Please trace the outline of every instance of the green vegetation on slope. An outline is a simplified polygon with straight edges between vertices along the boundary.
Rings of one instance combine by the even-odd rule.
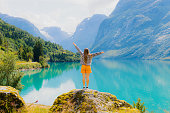
[[[18,28],[14,26],[7,23],[0,19],[0,50],[5,51],[9,51],[13,52],[17,55],[20,60],[24,60],[29,61],[29,60],[38,61],[40,56],[42,56],[49,59],[50,62],[66,62],[79,61],[79,54],[74,54],[73,52],[66,50],[65,50],[59,45],[54,43],[48,42],[50,41],[45,41],[39,37],[35,37],[30,34],[29,33]],[[38,49],[42,51],[42,53],[37,56],[34,54],[38,52],[37,51],[36,46],[38,43],[40,48],[40,46],[43,47]],[[36,51],[33,50],[35,50],[36,48]]]
[[[1,53],[0,60],[0,86],[11,86],[19,90],[21,90],[22,89],[21,78],[23,75],[23,73],[17,70],[16,67],[16,55],[15,55],[12,53],[6,53],[0,52]]]

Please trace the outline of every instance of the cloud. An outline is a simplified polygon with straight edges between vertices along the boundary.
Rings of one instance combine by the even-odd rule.
[[[108,15],[112,12],[115,7],[115,6],[119,0],[90,0],[88,6],[89,9],[91,13],[96,13],[100,12],[100,13]]]
[[[25,18],[34,24],[39,28],[42,28],[48,26],[58,26],[62,28],[62,30],[69,32],[74,32],[76,28],[76,27],[83,19],[91,16],[94,14],[102,14],[109,15],[113,10],[118,1],[119,0],[0,0],[0,12],[14,16]]]

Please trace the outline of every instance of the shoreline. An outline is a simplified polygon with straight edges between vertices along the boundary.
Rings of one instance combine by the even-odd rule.
[[[29,69],[19,69],[19,71],[24,71],[35,70],[44,69],[42,68],[31,68]]]
[[[19,67],[17,70],[22,71],[35,70],[42,69],[44,68],[41,66],[40,66],[36,68],[29,68],[22,66],[24,67],[20,69]],[[79,61],[58,61],[56,62],[47,62],[50,63],[79,63]],[[39,62],[26,62],[24,63],[17,63],[15,64],[19,66],[20,65],[26,65],[29,64],[27,65],[31,64],[35,64]],[[44,67],[45,68],[51,68],[49,67]],[[48,63],[48,65],[49,65],[49,64]]]

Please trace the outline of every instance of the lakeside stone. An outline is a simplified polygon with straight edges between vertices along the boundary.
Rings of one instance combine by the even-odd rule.
[[[109,93],[101,92],[95,90],[89,89],[76,89],[71,91],[63,94],[59,96],[55,100],[53,104],[49,110],[49,112],[56,113],[75,113],[88,112],[97,113],[95,112],[106,113],[110,112],[119,113],[140,113],[138,109],[134,109],[130,104],[123,100],[118,100],[117,97]],[[27,112],[25,105],[26,107],[26,105],[22,98],[19,94],[18,90],[9,86],[0,86],[0,111],[1,113],[12,112]]]
[[[71,92],[65,93],[57,97],[54,102],[49,111],[49,112],[58,113],[65,113],[70,112],[68,113],[79,112],[115,112],[119,113],[120,112],[136,113],[140,113],[138,109],[134,109],[130,104],[123,100],[118,100],[117,97],[109,93],[101,92],[95,90],[89,89],[77,89],[73,90],[69,91]]]
[[[19,94],[18,90],[15,89],[15,88],[8,86],[0,86],[0,113],[4,113],[16,111],[16,112],[20,112],[22,108],[25,108],[25,103],[23,99]]]

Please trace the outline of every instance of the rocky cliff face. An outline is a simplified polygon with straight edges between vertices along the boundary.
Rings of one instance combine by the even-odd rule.
[[[99,92],[95,90],[88,89],[82,90],[77,89],[61,95],[57,97],[57,98],[54,102],[50,109],[50,112],[61,112],[65,113],[70,112],[68,113],[77,112],[121,112],[140,113],[137,109],[133,109],[131,105],[125,101],[123,100],[119,100],[113,95],[109,93]]]
[[[95,41],[92,47],[92,51],[95,51],[93,52],[104,50],[106,54],[102,56],[105,58],[109,58],[130,59],[158,59],[170,56],[170,22],[169,23],[170,17],[170,6],[169,8],[170,1],[168,0],[120,0],[117,6],[108,19],[105,19],[101,24]]]
[[[92,16],[92,17],[84,19],[77,27],[75,32],[72,37],[68,38],[68,39],[63,41],[61,44],[64,48],[65,49],[72,50],[70,51],[77,52],[77,51],[74,47],[72,43],[74,42],[78,45],[80,49],[90,48],[94,42],[100,25],[103,20],[107,18],[107,16],[100,14],[96,14]]]

